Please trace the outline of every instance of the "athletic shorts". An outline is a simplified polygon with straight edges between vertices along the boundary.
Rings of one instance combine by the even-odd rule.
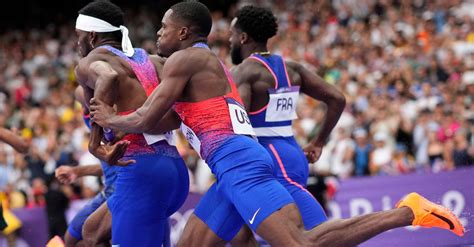
[[[272,158],[275,169],[274,169],[276,178],[287,190],[291,194],[301,214],[304,225],[306,230],[309,230],[326,221],[327,221],[327,217],[321,205],[306,188],[309,172],[308,161],[302,150],[293,137],[259,137],[258,139],[260,144],[265,148]]]
[[[189,188],[189,180],[187,168],[178,153],[175,147],[161,142],[155,145],[156,153],[136,155],[128,158],[136,160],[136,163],[130,165],[125,167],[120,167],[117,171],[117,179],[115,183],[115,192],[107,202],[112,215],[112,243],[115,246],[126,247],[133,247],[137,246],[144,247],[151,247],[160,246],[167,241],[168,237],[166,235],[168,224],[168,217],[178,210],[184,202],[188,194]]]
[[[275,178],[273,161],[268,153],[258,142],[247,136],[235,136],[229,139],[216,150],[208,160],[208,164],[212,169],[217,181],[202,198],[195,211],[196,216],[204,222],[222,239],[229,241],[235,236],[245,223],[254,231],[271,214],[294,201],[290,194]]]
[[[85,222],[89,216],[107,200],[104,194],[105,193],[99,193],[92,199],[80,210],[69,224],[68,229],[68,231],[70,235],[78,240],[82,240],[83,236],[82,235],[82,229]]]

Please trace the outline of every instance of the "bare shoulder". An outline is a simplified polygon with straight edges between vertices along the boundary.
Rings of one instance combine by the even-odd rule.
[[[89,69],[97,74],[105,74],[112,75],[110,74],[116,75],[118,74],[110,64],[109,62],[101,60],[96,60],[92,62],[91,62],[89,66]]]
[[[262,73],[265,69],[261,64],[256,61],[252,59],[245,59],[242,63],[237,66],[235,66],[232,72],[234,78],[238,84],[245,82],[257,82],[260,77]]]
[[[202,49],[188,48],[176,52],[166,59],[164,66],[165,73],[168,73],[170,71],[186,71],[191,72],[199,70],[203,66],[205,66],[206,62],[210,57],[209,51]]]
[[[87,82],[87,76],[88,70],[90,63],[90,59],[89,61],[88,57],[83,57],[85,58],[80,59],[78,63],[75,68],[75,74],[78,81],[80,83],[83,85]]]
[[[295,61],[290,59],[286,59],[285,62],[287,68],[295,71],[300,71],[303,67],[304,69],[303,65]]]
[[[81,58],[78,62],[78,63],[75,68],[76,70],[77,71],[81,72],[89,67],[90,61],[90,59],[88,57],[85,57]]]
[[[92,63],[94,63],[98,61],[105,61],[103,58],[104,54],[102,53],[92,53],[92,51],[89,55],[80,59],[77,66],[76,67],[76,71],[79,70],[79,72],[87,72],[87,71],[90,67]]]

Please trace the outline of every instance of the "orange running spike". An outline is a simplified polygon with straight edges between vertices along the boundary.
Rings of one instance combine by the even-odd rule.
[[[458,219],[451,210],[447,208],[429,201],[427,199],[416,193],[411,193],[397,203],[396,207],[399,208],[404,206],[409,207],[412,211],[414,215],[414,219],[412,225],[417,226],[428,227],[426,228],[436,227],[452,231],[454,233],[459,236],[463,236],[465,231],[463,226]]]

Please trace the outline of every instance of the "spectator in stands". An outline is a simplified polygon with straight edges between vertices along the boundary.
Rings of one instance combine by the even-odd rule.
[[[363,127],[355,130],[353,134],[355,139],[354,162],[355,167],[354,172],[354,176],[364,176],[369,175],[369,161],[370,153],[372,150],[372,146],[369,142],[367,131]]]
[[[437,172],[438,171],[444,168],[444,162],[446,158],[444,154],[444,146],[442,142],[438,139],[437,133],[439,133],[439,125],[433,122],[429,124],[428,128],[427,139],[428,139],[427,152],[429,159],[429,163],[433,171]]]
[[[331,151],[332,152],[331,167],[331,172],[341,178],[346,178],[350,177],[354,169],[354,142],[350,137],[350,131],[344,128],[339,127],[335,129],[336,134],[335,141],[336,143],[334,147]]]
[[[393,150],[388,143],[388,134],[385,132],[377,132],[373,137],[374,145],[374,149],[370,157],[369,169],[371,175],[382,174],[388,174],[387,170],[392,159],[393,154]]]
[[[414,159],[410,156],[408,154],[406,145],[402,144],[397,144],[392,159],[386,172],[391,175],[398,175],[410,173],[415,168],[414,163]]]
[[[456,132],[454,136],[454,147],[452,153],[455,168],[456,167],[470,166],[474,165],[474,157],[472,153],[469,153],[469,143],[468,143],[466,138],[467,132],[463,129],[461,129]]]

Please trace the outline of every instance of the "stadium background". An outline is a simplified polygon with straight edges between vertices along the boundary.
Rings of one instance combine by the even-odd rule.
[[[228,42],[228,26],[237,7],[250,3],[270,7],[278,18],[279,34],[270,41],[270,50],[303,63],[343,91],[347,99],[347,106],[319,161],[310,165],[312,174],[308,187],[334,217],[348,217],[376,210],[388,209],[408,191],[416,190],[454,210],[467,226],[468,232],[462,239],[432,229],[412,235],[413,229],[392,231],[366,244],[375,246],[405,239],[407,246],[474,244],[474,236],[472,231],[474,200],[473,183],[474,128],[474,0],[447,0],[344,0],[326,1],[278,0],[243,1],[204,1],[213,12],[214,27],[209,40],[213,50],[230,66]],[[89,1],[23,1],[12,1],[0,16],[0,125],[15,129],[32,143],[30,154],[20,155],[4,144],[0,144],[0,185],[9,207],[23,222],[23,227],[8,237],[19,246],[27,240],[31,246],[44,246],[40,239],[48,239],[48,225],[60,224],[62,216],[69,220],[79,207],[101,189],[99,178],[82,179],[72,186],[59,185],[53,178],[54,169],[62,165],[85,165],[97,162],[87,151],[88,133],[82,122],[80,106],[74,102],[72,91],[76,85],[73,69],[78,60],[75,45],[74,22],[78,10]],[[156,34],[162,14],[176,1],[117,1],[126,11],[126,20],[134,44],[154,54]],[[304,97],[299,104],[299,120],[294,123],[295,137],[304,146],[317,132],[327,110],[324,105]],[[193,176],[189,209],[213,180],[203,161],[181,140],[180,150]],[[172,237],[176,240],[187,213],[184,208],[173,218],[175,226]],[[33,232],[38,234],[33,240],[27,236]],[[2,238],[0,246],[6,246],[6,240]]]

